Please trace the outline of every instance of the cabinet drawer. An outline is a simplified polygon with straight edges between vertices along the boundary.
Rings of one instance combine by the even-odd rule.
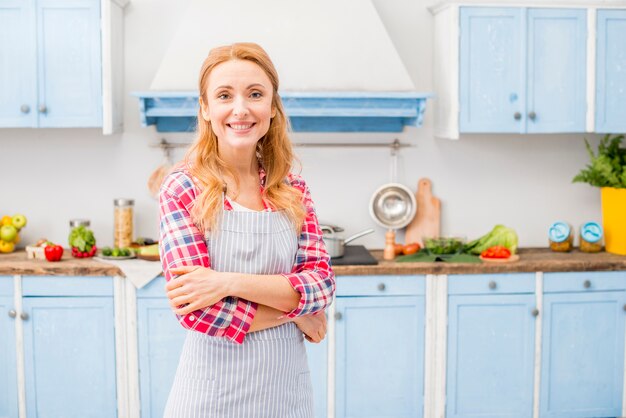
[[[73,277],[49,276],[23,276],[22,289],[23,296],[47,296],[51,297],[62,296],[113,296],[113,281],[111,277],[102,277],[104,276],[91,277],[71,276]]]
[[[0,276],[0,296],[12,296],[13,294],[14,281],[12,276]]]
[[[425,276],[338,276],[337,281],[336,296],[340,297],[345,296],[388,296],[411,295],[424,295],[425,291]]]
[[[506,294],[533,293],[535,290],[535,274],[531,273],[514,273],[510,274],[469,275],[450,275],[448,278],[448,294]]]
[[[626,289],[626,272],[581,272],[559,273],[544,273],[543,288],[544,293],[567,292],[583,292],[594,291],[617,290],[622,290]]]

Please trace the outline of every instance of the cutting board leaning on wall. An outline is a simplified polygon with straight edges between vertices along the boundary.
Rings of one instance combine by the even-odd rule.
[[[415,217],[407,227],[405,235],[405,243],[419,243],[423,248],[423,238],[428,237],[440,237],[440,231],[441,203],[438,198],[434,197],[432,193],[432,183],[430,179],[426,178],[422,178],[418,182],[416,194],[417,211]]]

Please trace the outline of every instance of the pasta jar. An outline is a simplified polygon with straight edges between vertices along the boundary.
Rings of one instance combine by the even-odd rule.
[[[574,237],[572,227],[567,222],[557,221],[552,224],[549,229],[549,238],[550,250],[558,252],[567,252],[571,250],[573,246]]]
[[[114,246],[120,248],[129,247],[133,240],[133,212],[134,200],[130,199],[119,198],[114,200]]]
[[[580,231],[580,250],[586,252],[600,252],[602,249],[602,244],[603,230],[601,226],[596,222],[590,221],[592,222],[587,222],[581,226]]]

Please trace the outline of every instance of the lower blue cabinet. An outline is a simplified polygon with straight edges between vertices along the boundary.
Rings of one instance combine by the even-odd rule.
[[[15,307],[13,297],[13,277],[0,277],[0,418],[13,418],[18,416],[18,406],[16,358],[15,335]]]
[[[314,414],[315,418],[326,418],[327,414],[328,362],[328,338],[325,338],[321,343],[317,344],[311,343],[305,340],[309,368],[313,387],[314,399]]]
[[[187,331],[180,325],[172,311],[164,292],[165,279],[161,277],[154,280],[143,288],[137,291],[137,317],[139,364],[141,418],[153,418],[162,417],[174,378]]]
[[[624,366],[624,319],[626,304],[626,273],[620,272],[605,273],[560,273],[546,274],[544,278],[544,294],[540,412],[541,418],[571,418],[616,417],[621,416]]]
[[[424,335],[425,307],[423,294],[419,295],[395,296],[337,297],[336,302],[336,418],[356,417],[397,418],[422,417],[424,398]],[[418,281],[416,277],[407,277],[406,280]],[[369,279],[365,277],[350,280]]]
[[[446,391],[446,417],[451,418],[471,418],[489,417],[532,418],[535,327],[535,317],[534,274],[511,274],[507,275],[474,275],[450,276],[448,284],[448,339]]]
[[[23,281],[23,310],[26,399],[26,416],[34,418],[43,417],[109,418],[117,416],[116,379],[113,288],[111,278],[99,277],[74,277],[70,278],[52,277],[25,277]]]

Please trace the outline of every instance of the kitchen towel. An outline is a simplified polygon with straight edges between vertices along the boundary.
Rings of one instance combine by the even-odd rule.
[[[149,261],[138,259],[117,260],[105,259],[94,257],[95,260],[114,265],[122,271],[126,279],[130,280],[136,288],[140,289],[157,277],[162,274],[162,268],[160,262]]]

